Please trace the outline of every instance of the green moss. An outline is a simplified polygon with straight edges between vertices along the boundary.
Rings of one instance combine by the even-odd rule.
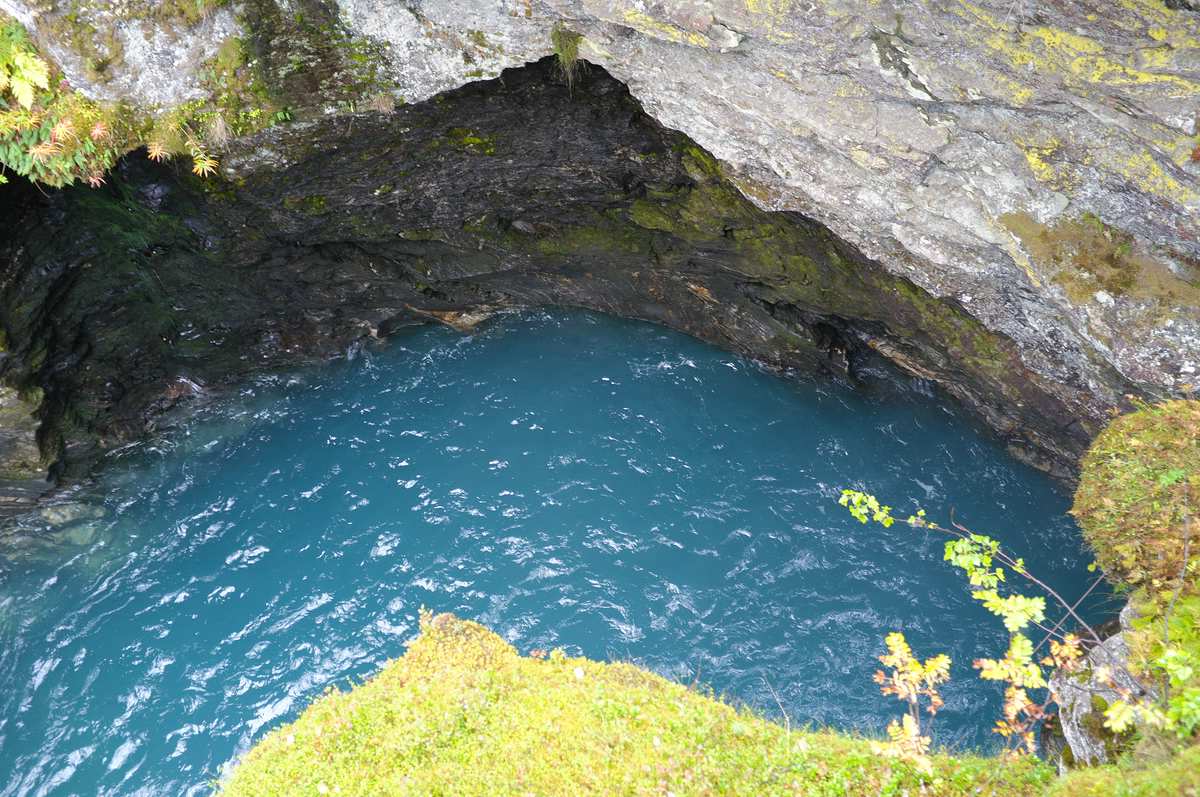
[[[1035,261],[1052,272],[1054,281],[1062,286],[1072,300],[1078,303],[1088,302],[1099,289],[1113,296],[1129,296],[1191,306],[1200,304],[1200,270],[1189,280],[1166,264],[1135,249],[1133,235],[1106,223],[1093,213],[1085,212],[1077,219],[1062,219],[1051,225],[1042,225],[1025,213],[1006,214],[1000,220],[1022,243]]]
[[[681,142],[678,147],[681,157],[681,162],[686,172],[695,180],[700,180],[723,177],[720,165],[716,158],[699,146],[690,142]]]
[[[573,87],[580,67],[579,60],[579,46],[582,39],[582,35],[567,28],[560,22],[554,26],[551,32],[552,49],[557,59],[560,74],[569,87]]]
[[[474,154],[490,156],[494,155],[496,150],[494,136],[486,135],[472,129],[463,127],[454,127],[446,131],[446,140],[449,145],[457,149]]]
[[[590,253],[602,253],[610,255],[635,255],[652,262],[655,257],[651,237],[610,216],[597,215],[590,218],[581,218],[578,225],[557,230],[552,234],[532,239],[534,248],[541,254],[554,257],[573,256],[585,256]],[[522,241],[513,235],[515,244],[521,245]]]
[[[178,20],[189,26],[194,25],[213,14],[217,9],[231,5],[229,0],[165,0],[162,2],[150,4],[155,7],[155,12],[159,18],[167,21]]]
[[[1076,770],[1051,785],[1047,797],[1194,797],[1200,793],[1200,747],[1191,747],[1169,760],[1148,766],[1126,760],[1119,764]]]
[[[1083,460],[1081,476],[1072,510],[1106,574],[1116,582],[1133,587],[1146,586],[1155,589],[1178,582],[1184,548],[1184,519],[1200,490],[1200,401],[1176,400],[1148,406],[1114,420],[1096,439]]]
[[[297,722],[274,731],[254,747],[218,791],[225,797],[335,793],[346,795],[648,794],[967,795],[1025,795],[1037,793],[1053,777],[1049,768],[1037,761],[1004,762],[979,757],[936,757],[934,778],[924,779],[907,765],[872,754],[868,740],[834,733],[789,730],[630,665],[600,663],[555,652],[544,658],[522,657],[503,640],[477,623],[423,614],[421,633],[402,658],[392,662],[372,679],[348,692],[331,691],[308,708]]]
[[[303,213],[307,215],[319,215],[325,212],[327,208],[327,200],[325,196],[321,195],[307,195],[303,196],[290,196],[285,198],[283,202],[285,208],[292,211]]]

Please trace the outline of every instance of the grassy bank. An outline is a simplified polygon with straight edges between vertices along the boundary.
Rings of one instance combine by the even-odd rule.
[[[349,692],[332,691],[313,704],[296,722],[273,731],[254,748],[218,792],[224,796],[323,794],[360,795],[632,794],[975,795],[1030,795],[1040,793],[1054,776],[1049,767],[1029,760],[1006,764],[989,758],[937,756],[934,778],[923,778],[911,766],[873,754],[869,740],[837,733],[790,730],[628,664],[599,662],[562,656],[524,657],[484,626],[445,615],[423,618],[422,631],[405,656],[390,663],[378,675]]]

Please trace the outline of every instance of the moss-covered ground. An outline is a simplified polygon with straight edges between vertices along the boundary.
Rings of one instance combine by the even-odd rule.
[[[1200,795],[1200,752],[1188,706],[1200,696],[1200,671],[1190,664],[1169,679],[1159,660],[1168,650],[1182,662],[1200,662],[1200,525],[1196,521],[1196,497],[1200,495],[1200,400],[1173,400],[1143,407],[1117,418],[1097,437],[1084,459],[1073,511],[1104,572],[1119,588],[1128,590],[1135,617],[1125,637],[1130,649],[1130,667],[1144,682],[1156,684],[1177,727],[1160,731],[1143,727],[1121,742],[1126,750],[1115,765],[1075,772],[1055,790],[1054,794],[1085,795]]]
[[[938,755],[934,777],[923,777],[909,765],[874,754],[868,739],[838,733],[790,729],[628,664],[597,662],[558,654],[524,656],[485,627],[447,615],[424,616],[421,633],[404,656],[352,691],[329,691],[292,724],[277,729],[257,744],[218,792],[225,797],[320,794],[363,795],[797,794],[802,795],[1026,795],[1040,793],[1054,777],[1050,767],[1035,761],[1002,762],[994,758]]]
[[[1195,514],[1195,497],[1200,496],[1200,400],[1175,400],[1147,407],[1114,420],[1096,439],[1085,458],[1073,511],[1106,574],[1120,585],[1155,588],[1172,585],[1180,576],[1186,542],[1184,528],[1188,512]]]
[[[1200,747],[1193,746],[1162,762],[1148,763],[1125,759],[1116,764],[1077,770],[1053,782],[1047,792],[1047,797],[1195,797],[1200,794]]]

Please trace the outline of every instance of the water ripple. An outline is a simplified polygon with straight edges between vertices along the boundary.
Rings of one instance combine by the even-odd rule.
[[[404,652],[422,605],[480,619],[522,650],[561,646],[571,653],[628,660],[798,722],[878,730],[895,711],[870,682],[884,633],[901,628],[922,656],[945,650],[955,659],[938,741],[959,746],[985,744],[998,693],[972,676],[970,659],[1000,652],[1005,637],[941,561],[940,540],[906,529],[856,524],[834,503],[842,486],[863,485],[907,509],[910,499],[1000,536],[1067,594],[1081,590],[1087,562],[1061,496],[1042,477],[1013,462],[925,386],[886,376],[857,393],[829,384],[779,379],[755,365],[658,328],[579,313],[539,313],[510,317],[469,338],[440,328],[420,330],[325,369],[265,380],[163,440],[116,451],[100,485],[74,495],[57,528],[32,515],[0,541],[0,796],[94,794],[117,795],[203,794],[228,762],[331,685],[344,686]]]

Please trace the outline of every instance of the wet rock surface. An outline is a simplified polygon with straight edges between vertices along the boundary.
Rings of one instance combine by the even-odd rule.
[[[552,59],[388,113],[367,113],[278,127],[237,143],[224,158],[235,178],[197,181],[182,164],[157,165],[135,155],[124,162],[105,188],[43,193],[26,184],[6,192],[0,299],[10,355],[0,362],[4,382],[41,396],[39,441],[55,476],[78,477],[103,451],[159,428],[170,412],[267,370],[327,359],[404,326],[434,320],[469,328],[483,314],[507,307],[549,304],[580,306],[661,323],[771,363],[847,374],[879,355],[942,386],[972,408],[1023,457],[1068,478],[1099,417],[1084,412],[1091,398],[1028,367],[1017,343],[986,328],[956,300],[935,298],[798,213],[764,211],[743,197],[709,153],[648,117],[624,86],[596,67],[584,69],[569,90]],[[1113,396],[1137,388],[1114,369],[1097,362],[1088,377]]]
[[[248,0],[242,4],[204,3],[194,20],[176,6],[92,0],[54,1],[0,0],[0,8],[22,20],[86,95],[153,110],[213,92],[211,57],[221,43],[240,37],[254,57],[245,67],[265,91],[304,120],[347,115],[384,95],[410,104],[562,50],[602,66],[627,85],[655,121],[686,134],[718,159],[742,192],[759,208],[797,212],[821,223],[893,274],[957,305],[988,330],[1014,342],[1024,367],[1053,384],[1086,426],[1121,400],[1115,388],[1126,380],[1152,396],[1178,395],[1200,380],[1200,244],[1194,232],[1200,219],[1200,141],[1196,115],[1200,86],[1200,19],[1192,4],[1149,0],[1077,0],[1049,5],[1028,0],[913,4],[900,0],[685,0],[658,2],[547,0],[404,2],[389,0]],[[1092,245],[1070,227],[1092,223],[1115,244],[1110,252]],[[256,167],[253,155],[228,172]]]
[[[11,513],[21,511],[39,499],[52,486],[45,480],[45,468],[37,440],[38,421],[34,415],[36,404],[21,397],[16,390],[0,386],[0,518]],[[4,357],[0,353],[0,364]]]

